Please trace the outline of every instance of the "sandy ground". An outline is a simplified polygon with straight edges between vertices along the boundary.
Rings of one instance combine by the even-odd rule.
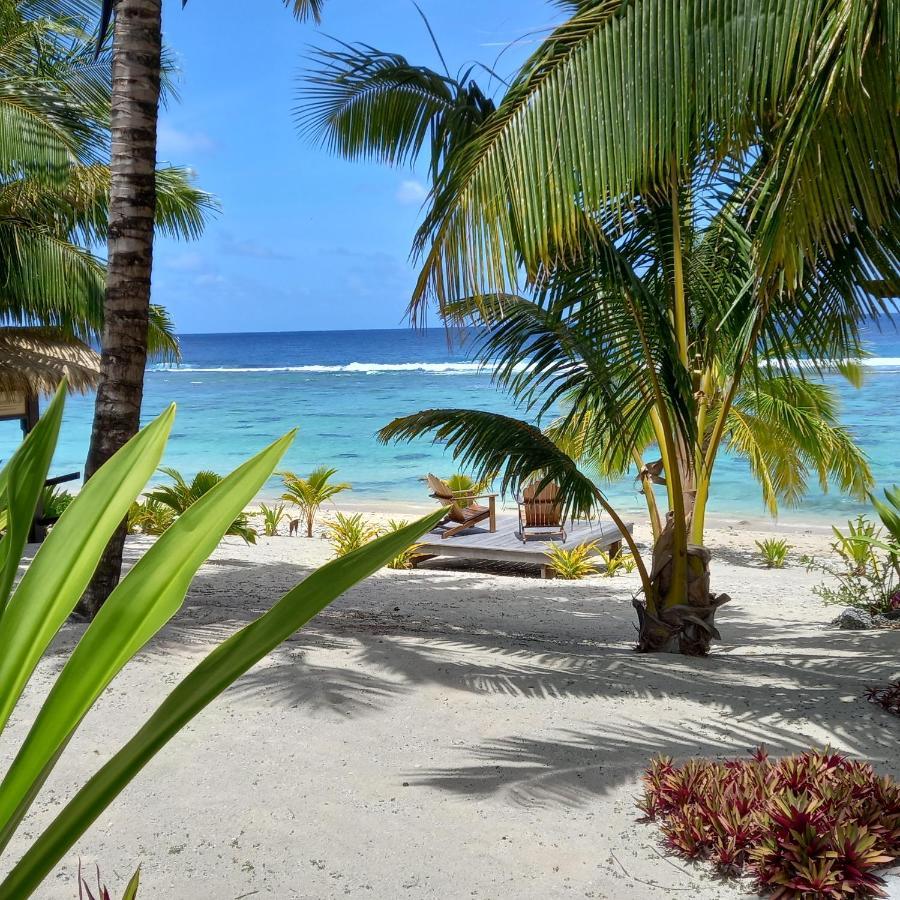
[[[723,521],[712,532],[715,588],[734,596],[719,617],[723,640],[710,658],[640,657],[633,652],[635,574],[573,582],[541,581],[530,570],[507,575],[455,565],[404,572],[384,571],[348,593],[241,681],[171,744],[88,832],[37,896],[73,900],[77,861],[100,864],[117,897],[134,866],[143,865],[143,896],[221,900],[244,898],[644,898],[689,896],[703,900],[748,896],[748,886],[714,880],[705,868],[663,858],[654,827],[639,823],[633,803],[641,770],[652,755],[742,754],[763,741],[777,753],[825,744],[873,762],[880,771],[900,778],[900,721],[859,699],[865,687],[900,675],[900,631],[846,632],[826,627],[836,613],[810,593],[818,579],[795,561],[800,553],[827,551],[826,528],[790,527],[794,563],[782,571],[761,569],[752,541],[777,529]],[[263,611],[331,552],[320,539],[276,537],[251,548],[227,538],[199,575],[180,614],[111,686],[72,742],[12,848],[14,856],[98,764],[126,739],[166,693],[215,643]],[[70,624],[42,663],[0,747],[0,761],[6,761],[83,626]],[[148,538],[133,538],[127,550],[132,560],[147,548]],[[900,876],[890,877],[892,896],[900,897]]]

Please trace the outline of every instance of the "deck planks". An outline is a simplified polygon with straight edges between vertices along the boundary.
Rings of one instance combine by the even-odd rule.
[[[438,532],[431,532],[418,541],[419,561],[442,556],[529,563],[540,566],[543,577],[550,577],[546,554],[552,544],[560,545],[566,549],[573,549],[586,543],[597,542],[597,551],[616,551],[621,548],[623,533],[609,521],[580,522],[566,528],[567,538],[565,542],[530,539],[524,544],[518,536],[518,521],[513,517],[499,516],[497,522],[497,531],[492,533],[485,527],[476,527],[449,538],[443,539]],[[633,531],[633,523],[627,523],[629,532]]]

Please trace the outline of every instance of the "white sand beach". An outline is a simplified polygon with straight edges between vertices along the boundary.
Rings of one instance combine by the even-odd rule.
[[[633,802],[642,768],[655,754],[720,756],[744,753],[763,742],[778,754],[824,744],[872,762],[882,773],[900,776],[900,721],[859,698],[866,687],[900,675],[900,630],[840,631],[826,626],[836,613],[810,592],[820,578],[797,563],[798,554],[828,551],[827,529],[793,526],[794,562],[782,571],[761,568],[752,541],[778,529],[718,524],[710,530],[715,588],[733,595],[719,617],[723,640],[708,659],[635,655],[632,598],[638,576],[595,577],[576,583],[489,572],[461,563],[430,563],[415,572],[383,571],[351,591],[244,678],[163,751],[79,842],[37,896],[51,900],[76,898],[76,864],[99,865],[115,896],[139,863],[147,896],[225,900],[254,897],[293,898],[646,898],[690,895],[703,900],[747,896],[749,886],[716,880],[707,868],[663,857],[655,827],[640,823]],[[228,537],[201,571],[180,614],[111,686],[77,733],[11,850],[37,833],[85,777],[133,732],[169,689],[217,642],[260,613],[331,553],[322,539],[275,537],[251,547]],[[0,746],[5,761],[83,626],[68,624],[43,662]],[[147,549],[150,538],[129,538],[130,561]],[[900,876],[888,881],[900,893]]]

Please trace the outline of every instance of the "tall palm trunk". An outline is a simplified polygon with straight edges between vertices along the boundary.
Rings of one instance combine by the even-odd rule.
[[[139,430],[147,347],[155,206],[155,174],[161,55],[161,0],[115,0],[111,134],[111,191],[109,211],[108,263],[101,370],[85,477],[89,477]],[[119,580],[125,536],[124,522],[105,552],[93,580],[79,606],[79,613],[93,617]]]

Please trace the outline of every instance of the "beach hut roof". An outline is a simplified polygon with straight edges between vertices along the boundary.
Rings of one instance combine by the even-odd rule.
[[[53,328],[14,327],[0,329],[0,393],[51,394],[66,376],[70,390],[83,393],[95,387],[99,376],[100,358],[96,352],[79,340]]]

